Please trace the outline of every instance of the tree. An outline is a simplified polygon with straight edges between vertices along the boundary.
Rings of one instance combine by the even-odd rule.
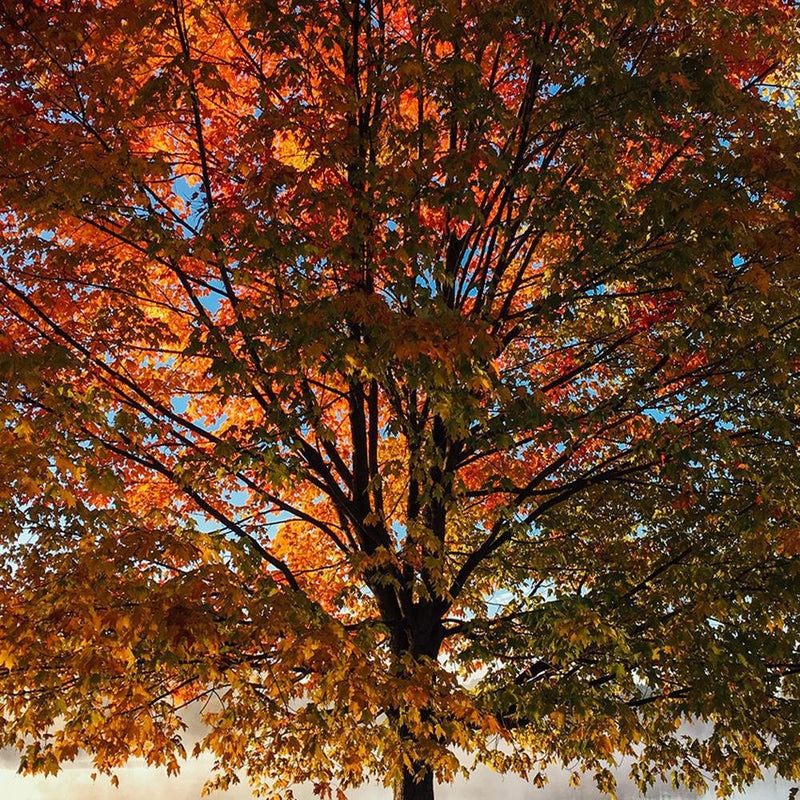
[[[755,779],[762,767],[800,778],[798,381],[800,300],[796,78],[798,38],[793,4],[779,0],[648,1],[494,0],[3,0],[0,34],[0,292],[2,615],[0,626],[0,744],[20,747],[23,770],[53,772],[82,749],[107,773],[133,755],[178,770],[184,705],[202,699],[219,787],[241,774],[277,792],[302,779],[340,793],[376,773],[404,800],[427,800],[471,758],[540,781],[548,762],[570,764],[613,792],[610,763],[625,753],[642,788],[665,776],[697,788],[710,776],[724,794]],[[686,733],[683,722],[702,722],[703,734]]]

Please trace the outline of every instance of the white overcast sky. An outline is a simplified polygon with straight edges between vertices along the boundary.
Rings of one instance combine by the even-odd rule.
[[[92,767],[87,757],[80,757],[55,777],[24,777],[17,774],[18,756],[17,751],[0,749],[0,800],[201,800],[202,785],[210,775],[213,758],[210,754],[186,760],[179,777],[168,777],[164,770],[157,770],[135,761],[118,771],[119,787],[114,789],[106,776],[91,780]],[[541,790],[516,777],[500,776],[486,768],[477,768],[469,781],[460,780],[451,785],[441,785],[437,791],[437,800],[603,800],[588,774],[578,788],[569,787],[567,772],[549,771],[550,783]],[[788,800],[793,783],[769,778],[737,796],[738,800]],[[646,796],[646,800],[697,800],[697,795],[687,790],[677,791],[667,786],[655,786]],[[350,800],[391,800],[391,792],[377,783],[348,793]],[[186,712],[187,729],[184,740],[189,752],[195,740],[202,738],[204,727],[195,710],[190,707]],[[628,768],[623,765],[617,770],[619,800],[639,800],[643,797],[627,778]],[[244,782],[228,791],[210,795],[215,800],[250,800],[252,795]],[[297,800],[317,800],[310,786],[302,786],[295,789]],[[713,786],[701,800],[717,800]],[[687,726],[687,730],[700,731],[697,726]]]
[[[0,800],[163,800],[199,800],[203,783],[209,772],[211,759],[189,759],[179,777],[167,777],[164,772],[134,764],[119,771],[120,786],[115,790],[104,777],[92,783],[90,767],[84,762],[64,770],[56,777],[22,777],[16,774],[16,754],[5,750],[0,755]],[[470,781],[460,781],[450,786],[439,786],[436,800],[599,800],[600,797],[589,776],[578,789],[568,788],[566,775],[551,772],[551,782],[543,789],[538,789],[516,778],[508,777],[502,778],[486,769],[476,771]],[[738,798],[742,800],[787,800],[792,784],[779,780],[767,780],[751,788]],[[390,800],[391,792],[375,784],[350,793],[351,800]],[[648,800],[689,800],[697,795],[686,791],[677,792],[667,787],[656,787],[647,794]],[[249,800],[251,795],[246,786],[241,785],[225,793],[213,794],[214,800]],[[624,777],[623,768],[620,777],[619,800],[635,800],[642,797]],[[315,800],[311,787],[299,787],[296,791],[297,800]],[[709,791],[704,799],[712,800],[715,792]]]

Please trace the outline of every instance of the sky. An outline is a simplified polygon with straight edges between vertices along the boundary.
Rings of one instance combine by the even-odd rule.
[[[179,777],[168,777],[165,773],[135,762],[119,771],[120,788],[113,788],[105,777],[93,782],[90,777],[92,770],[87,760],[79,760],[55,777],[23,777],[16,774],[16,753],[6,750],[0,752],[0,797],[4,800],[159,800],[199,800],[203,783],[210,771],[212,758],[189,759]],[[550,772],[550,783],[543,789],[538,789],[518,778],[498,776],[486,768],[477,769],[470,781],[460,780],[453,785],[439,787],[436,800],[600,800],[600,796],[589,777],[577,790],[568,786],[566,773]],[[792,783],[777,779],[768,779],[752,787],[745,793],[736,797],[740,800],[788,800]],[[689,800],[698,796],[687,790],[679,791],[663,786],[656,786],[647,794],[647,800]],[[369,785],[348,795],[353,800],[391,800],[391,792],[378,785]],[[625,777],[625,768],[623,764],[618,771],[620,783],[619,800],[638,800],[641,796]],[[210,795],[216,800],[249,800],[251,795],[246,785],[240,785],[227,792]],[[303,786],[295,789],[297,800],[316,800],[311,787]],[[713,800],[715,796],[712,788],[702,800]]]
[[[89,766],[79,765],[65,770],[56,777],[21,777],[16,774],[12,754],[3,759],[0,774],[0,796],[6,800],[144,800],[166,798],[170,800],[200,800],[201,789],[211,761],[190,761],[180,776],[168,778],[164,773],[142,766],[130,766],[119,771],[120,785],[116,790],[102,777],[92,783]],[[573,800],[599,800],[600,796],[589,779],[577,789],[568,788],[566,775],[555,774],[545,789],[538,789],[517,778],[500,777],[485,769],[476,772],[470,781],[459,781],[453,785],[439,787],[436,800]],[[787,800],[792,784],[779,780],[768,780],[750,788],[745,794],[737,796],[742,800]],[[383,787],[372,785],[350,793],[351,800],[390,800],[392,794]],[[679,792],[662,786],[653,788],[647,796],[648,800],[688,800],[697,796],[685,790]],[[225,793],[213,793],[214,800],[248,800],[251,796],[246,786],[241,785]],[[635,800],[641,796],[630,784],[622,783],[618,800]],[[310,786],[295,789],[297,800],[313,800],[314,796]],[[703,800],[712,800],[715,792],[709,791]]]
[[[107,777],[100,776],[95,782],[90,778],[93,771],[88,756],[80,756],[54,777],[17,775],[18,753],[11,749],[0,749],[0,800],[201,800],[202,785],[210,775],[214,757],[210,754],[187,759],[179,776],[167,776],[165,770],[148,767],[143,761],[133,760],[123,769],[118,770],[119,788],[112,787]],[[549,784],[541,790],[515,776],[501,776],[484,767],[478,767],[468,781],[463,779],[437,789],[436,800],[603,800],[589,775],[577,789],[568,785],[569,773],[555,769],[549,770]],[[771,777],[735,796],[735,800],[789,800],[792,783]],[[183,737],[186,748],[190,753],[193,745],[207,730],[200,719],[198,708],[193,704],[183,711],[187,728]],[[694,792],[657,784],[646,796],[646,800],[698,800]],[[378,782],[347,793],[349,800],[391,800],[392,793]],[[619,800],[639,800],[643,797],[627,777],[628,767],[623,761],[617,770]],[[244,781],[227,792],[214,792],[211,800],[249,800],[253,796]],[[294,789],[297,800],[318,800],[309,784]],[[698,725],[687,725],[685,731],[701,736],[707,731]],[[717,800],[713,786],[701,800]]]

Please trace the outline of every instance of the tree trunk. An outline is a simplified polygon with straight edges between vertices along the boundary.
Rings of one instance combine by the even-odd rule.
[[[402,778],[395,784],[394,791],[393,800],[434,800],[434,784],[433,775],[430,771],[426,771],[425,774],[415,779],[414,772],[404,769]]]
[[[398,659],[398,675],[406,674],[406,668],[400,659],[409,655],[416,661],[422,658],[436,660],[444,635],[441,609],[431,601],[417,601],[406,610],[406,615],[393,620],[392,631],[392,651]],[[414,762],[411,767],[404,766],[402,776],[395,784],[394,789],[393,800],[434,800],[434,773],[421,762]],[[399,723],[398,732],[401,745],[411,737],[405,725]],[[387,708],[387,714],[396,724],[402,716],[399,708]],[[423,716],[429,712],[425,709],[419,709]],[[402,698],[397,698],[402,706]]]

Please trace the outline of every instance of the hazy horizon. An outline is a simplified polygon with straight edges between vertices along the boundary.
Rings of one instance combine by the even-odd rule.
[[[55,777],[24,777],[16,774],[18,756],[15,751],[0,751],[0,797],[12,800],[140,800],[148,794],[157,798],[166,796],[171,800],[200,800],[203,783],[209,777],[213,758],[209,755],[186,761],[180,776],[168,777],[164,770],[157,770],[135,761],[118,771],[120,785],[115,789],[103,775],[93,782],[90,777],[92,770],[88,758],[82,758],[67,766]],[[459,779],[454,784],[439,786],[436,800],[491,800],[502,795],[504,800],[598,800],[602,797],[588,774],[578,788],[569,787],[567,772],[551,770],[549,785],[539,789],[517,777],[497,775],[487,768],[477,768],[470,780]],[[736,797],[746,800],[787,800],[793,783],[773,778],[757,783]],[[649,800],[689,800],[698,796],[693,792],[657,785],[644,796]],[[347,793],[352,800],[390,800],[391,792],[377,783]],[[619,800],[637,800],[643,797],[626,777],[626,767],[618,768]],[[249,800],[253,795],[244,781],[227,792],[215,792],[210,796],[216,800]],[[305,785],[295,788],[296,800],[315,800],[312,787]],[[703,800],[714,800],[715,794],[713,787],[703,796]]]
[[[0,800],[141,800],[149,795],[157,799],[167,797],[171,800],[200,800],[203,784],[211,775],[214,756],[206,752],[198,758],[187,758],[179,776],[167,776],[165,770],[148,767],[143,760],[132,759],[127,766],[118,770],[119,788],[112,787],[107,776],[100,776],[93,782],[90,776],[94,770],[88,756],[82,754],[73,762],[67,763],[57,777],[21,776],[16,773],[19,757],[16,750],[0,748]],[[460,779],[449,785],[439,785],[436,794],[437,800],[493,800],[499,796],[504,800],[601,800],[604,796],[599,793],[590,775],[586,773],[579,787],[569,787],[569,771],[553,768],[547,773],[551,781],[541,789],[515,776],[502,776],[483,766],[476,768],[469,780]],[[615,771],[618,782],[618,800],[698,800],[695,792],[662,784],[655,786],[643,796],[627,776],[630,761],[622,761]],[[788,800],[792,783],[771,777],[734,796],[740,800]],[[188,752],[206,731],[196,705],[184,709],[183,718],[187,725],[183,739]],[[376,782],[348,792],[349,800],[391,800],[391,791]],[[214,792],[209,796],[215,800],[249,800],[254,796],[243,778],[242,783],[225,792]],[[310,785],[293,787],[297,800],[318,800]],[[686,731],[701,736],[708,731],[701,724],[686,725]],[[717,800],[714,788],[710,787],[701,800]]]

